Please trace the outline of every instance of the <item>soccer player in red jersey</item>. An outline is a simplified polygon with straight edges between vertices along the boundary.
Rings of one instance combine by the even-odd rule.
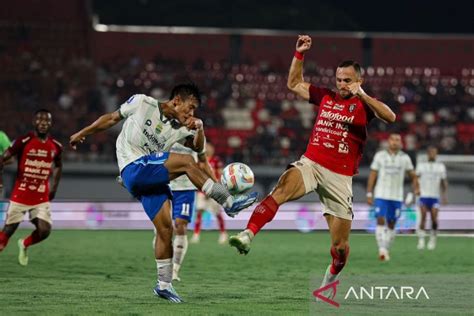
[[[297,200],[306,194],[314,191],[318,194],[323,205],[323,212],[327,221],[331,237],[331,250],[332,262],[327,269],[323,282],[323,286],[337,279],[339,272],[343,269],[349,254],[349,236],[353,217],[352,202],[352,177],[357,171],[367,136],[367,126],[374,117],[390,123],[395,122],[396,116],[387,105],[367,95],[361,87],[363,81],[359,64],[353,61],[343,61],[336,70],[336,91],[317,87],[303,80],[303,63],[304,55],[311,47],[311,38],[306,35],[299,35],[296,45],[296,50],[289,73],[287,86],[290,90],[311,103],[319,107],[318,113],[306,151],[301,159],[291,164],[281,177],[275,188],[255,209],[248,223],[246,230],[230,238],[229,243],[241,253],[248,254],[252,240],[265,224],[273,219],[280,205],[289,201]],[[328,297],[335,295],[331,293]]]
[[[18,170],[15,185],[11,197],[4,228],[0,235],[0,251],[3,250],[23,219],[25,213],[29,212],[30,221],[37,227],[27,238],[18,240],[19,252],[19,263],[25,267],[28,263],[27,248],[32,245],[41,242],[50,235],[52,222],[50,207],[50,201],[54,198],[62,172],[62,145],[48,134],[52,125],[52,115],[48,110],[42,109],[34,113],[33,123],[35,130],[16,139],[0,158],[0,189],[4,188],[2,178],[4,161],[8,160],[12,157],[16,157],[18,162]],[[52,188],[48,187],[51,174],[53,175]]]
[[[222,207],[212,199],[208,198],[201,191],[198,195],[197,204],[197,210],[196,219],[193,236],[190,243],[198,243],[200,239],[200,235],[202,220],[202,215],[204,211],[208,211],[212,213],[216,218],[218,222],[220,233],[218,241],[219,244],[223,244],[227,243],[228,237],[225,228],[225,224],[224,219],[221,212],[222,211]],[[214,172],[215,180],[219,182],[221,177],[223,168],[223,164],[219,157],[215,155],[215,148],[209,141],[206,145],[206,152],[208,156],[208,162]]]

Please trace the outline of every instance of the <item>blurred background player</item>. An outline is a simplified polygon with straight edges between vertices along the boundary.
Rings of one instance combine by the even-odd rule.
[[[396,223],[401,211],[403,196],[404,178],[406,173],[411,179],[414,192],[416,196],[419,196],[419,183],[411,160],[409,156],[401,150],[402,146],[401,135],[393,132],[388,139],[388,149],[377,152],[370,166],[370,172],[367,185],[367,204],[375,206],[375,213],[377,221],[375,235],[379,251],[379,259],[386,262],[390,259],[389,250],[396,234],[395,227]]]
[[[193,215],[196,205],[196,197],[197,189],[185,174],[169,182],[173,193],[172,210],[172,217],[174,222],[175,234],[173,245],[173,265],[172,280],[180,281],[179,274],[180,269],[188,248],[187,227]],[[171,152],[190,155],[197,161],[198,154],[189,148],[179,144],[175,144],[171,149]],[[205,152],[201,152],[200,156],[205,158]]]
[[[440,197],[443,205],[447,204],[447,190],[448,186],[446,168],[444,164],[436,161],[438,152],[438,148],[431,146],[427,149],[428,162],[419,162],[416,168],[416,173],[419,178],[420,186],[420,195],[419,202],[421,218],[418,233],[419,238],[417,248],[421,250],[425,248],[425,231],[426,215],[429,211],[431,217],[432,227],[427,248],[432,251],[436,246],[436,238],[438,226],[438,217]]]
[[[352,61],[341,62],[336,70],[336,84],[337,92],[324,88],[319,88],[303,80],[303,63],[304,55],[311,47],[311,38],[306,35],[300,35],[297,40],[295,53],[290,68],[287,85],[291,91],[319,107],[318,113],[306,151],[299,161],[293,162],[280,178],[275,188],[255,209],[245,230],[236,236],[230,236],[229,243],[241,253],[248,254],[252,240],[265,224],[273,219],[279,207],[286,202],[296,200],[311,192],[317,192],[323,205],[323,213],[326,219],[331,237],[331,250],[332,262],[327,269],[322,283],[322,287],[337,279],[347,260],[349,253],[349,238],[353,216],[352,203],[352,176],[358,172],[358,166],[367,137],[367,125],[375,116],[386,122],[394,122],[396,117],[387,105],[367,95],[361,87],[363,81],[359,64]],[[325,295],[332,298],[335,294],[333,291]]]
[[[27,248],[47,238],[51,231],[52,220],[51,216],[50,201],[54,199],[62,172],[62,145],[49,135],[52,124],[52,115],[48,110],[42,109],[35,112],[33,119],[33,125],[35,129],[27,134],[16,139],[0,158],[0,191],[3,186],[3,161],[7,161],[13,157],[17,157],[18,165],[16,181],[10,198],[10,202],[4,227],[0,235],[0,251],[4,249],[21,222],[26,212],[29,212],[29,218],[36,228],[30,235],[23,239],[18,239],[19,253],[19,263],[25,267],[28,263]],[[49,181],[52,173],[52,185],[50,190]]]
[[[0,155],[2,155],[11,144],[11,142],[9,138],[5,132],[0,130]]]
[[[204,211],[207,211],[213,214],[216,218],[218,223],[220,234],[219,233],[218,244],[227,244],[228,236],[225,229],[225,223],[224,219],[222,215],[222,207],[212,199],[209,198],[204,194],[199,191],[197,201],[197,210],[194,233],[190,243],[198,243],[200,240],[200,234],[202,222],[202,216]],[[215,181],[220,181],[221,176],[223,168],[223,164],[220,158],[215,155],[215,148],[209,141],[206,145],[206,153],[208,158],[208,162],[212,169],[214,173]]]
[[[194,116],[194,111],[201,103],[200,90],[193,84],[181,84],[173,88],[168,101],[162,102],[145,95],[134,95],[121,105],[119,110],[102,115],[94,122],[70,137],[70,145],[74,148],[88,136],[108,129],[125,119],[116,143],[117,158],[123,184],[131,194],[141,202],[146,213],[153,223],[157,233],[155,252],[158,280],[153,294],[175,303],[182,303],[181,299],[172,286],[172,258],[173,254],[172,241],[173,228],[171,214],[171,205],[172,195],[169,182],[185,173],[195,186],[225,206],[228,213],[235,214],[254,203],[256,199],[256,193],[233,197],[222,184],[214,182],[211,177],[201,170],[192,156],[186,154],[170,153],[169,151],[175,143],[180,143],[199,153],[203,151],[205,143],[204,129],[202,121]]]

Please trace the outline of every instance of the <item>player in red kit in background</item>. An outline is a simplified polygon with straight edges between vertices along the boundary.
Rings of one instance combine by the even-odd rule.
[[[395,121],[396,116],[387,105],[367,95],[361,87],[362,81],[360,65],[352,61],[343,61],[336,70],[336,92],[323,88],[316,87],[303,80],[303,63],[304,55],[311,47],[311,37],[302,34],[297,40],[295,53],[288,76],[288,88],[301,97],[319,107],[315,124],[306,151],[299,161],[293,162],[280,178],[275,188],[255,209],[245,230],[229,239],[229,243],[241,253],[247,254],[252,240],[265,224],[273,219],[280,205],[289,201],[297,200],[306,194],[314,191],[318,194],[323,205],[323,212],[328,224],[332,242],[330,251],[332,262],[327,269],[323,282],[323,286],[336,280],[349,255],[349,236],[353,217],[352,202],[352,176],[356,174],[367,136],[367,126],[374,117],[390,123]],[[327,293],[327,297],[333,297],[335,293]]]
[[[62,169],[62,145],[48,134],[52,125],[52,115],[48,110],[42,109],[34,113],[33,124],[36,130],[16,139],[0,158],[0,189],[3,189],[3,162],[13,157],[17,157],[18,167],[16,181],[11,196],[4,228],[0,235],[0,251],[3,250],[23,219],[25,213],[29,211],[29,218],[36,228],[27,238],[18,240],[19,252],[19,263],[25,267],[28,263],[27,248],[47,238],[50,234],[52,221],[51,219],[50,202],[54,197],[60,180]],[[53,175],[52,187],[49,189],[49,179],[52,171]]]
[[[228,237],[225,228],[225,223],[224,219],[222,215],[222,207],[212,199],[208,198],[201,192],[199,192],[197,202],[197,211],[195,224],[193,236],[190,243],[198,243],[200,240],[200,234],[202,222],[202,215],[204,211],[208,211],[212,213],[216,218],[219,226],[220,233],[218,241],[219,244],[226,244]],[[223,164],[219,157],[215,155],[215,148],[209,141],[206,145],[206,153],[208,157],[208,162],[214,172],[215,180],[219,182],[221,177],[223,168]]]

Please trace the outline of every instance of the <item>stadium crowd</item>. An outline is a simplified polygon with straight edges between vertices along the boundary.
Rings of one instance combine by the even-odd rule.
[[[277,68],[265,62],[254,64],[232,64],[226,61],[211,63],[201,59],[189,64],[156,56],[155,60],[145,61],[135,56],[117,57],[99,65],[84,57],[61,58],[62,54],[52,54],[51,50],[38,54],[32,54],[28,47],[19,47],[13,52],[4,51],[0,56],[1,79],[4,89],[0,89],[0,102],[4,119],[0,128],[13,138],[26,132],[33,111],[38,108],[46,108],[54,112],[53,135],[66,144],[71,132],[88,123],[103,112],[113,111],[131,95],[142,93],[161,99],[167,99],[170,89],[176,82],[192,80],[197,83],[204,93],[203,106],[197,111],[205,123],[207,136],[216,145],[217,153],[227,161],[247,161],[253,164],[282,165],[294,160],[303,153],[314,121],[315,109],[311,104],[297,98],[286,87],[287,69]],[[441,153],[474,155],[474,69],[463,69],[444,74],[438,68],[382,67],[369,67],[364,70],[365,82],[363,86],[369,93],[386,101],[398,115],[397,123],[389,128],[382,123],[373,122],[362,165],[367,165],[382,141],[394,130],[402,134],[406,151],[413,152],[430,144],[439,144]],[[77,152],[66,150],[65,159],[71,161],[115,161],[114,140],[118,130],[96,136]],[[307,58],[304,75],[315,85],[334,87],[334,68],[319,67],[311,58]]]

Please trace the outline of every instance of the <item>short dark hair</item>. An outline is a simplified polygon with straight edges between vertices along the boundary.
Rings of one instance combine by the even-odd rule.
[[[40,109],[39,109],[34,112],[34,116],[35,116],[39,113],[48,113],[52,115],[51,111],[47,109],[43,108],[42,108]]]
[[[198,87],[193,83],[184,83],[186,84],[181,84],[177,85],[173,88],[171,92],[170,99],[171,100],[176,96],[178,95],[184,100],[191,96],[196,98],[198,102],[199,106],[201,103],[201,93]]]
[[[351,60],[344,60],[346,61],[342,61],[338,66],[338,68],[344,68],[352,66],[355,70],[358,76],[361,76],[361,68],[360,64],[355,61]]]

